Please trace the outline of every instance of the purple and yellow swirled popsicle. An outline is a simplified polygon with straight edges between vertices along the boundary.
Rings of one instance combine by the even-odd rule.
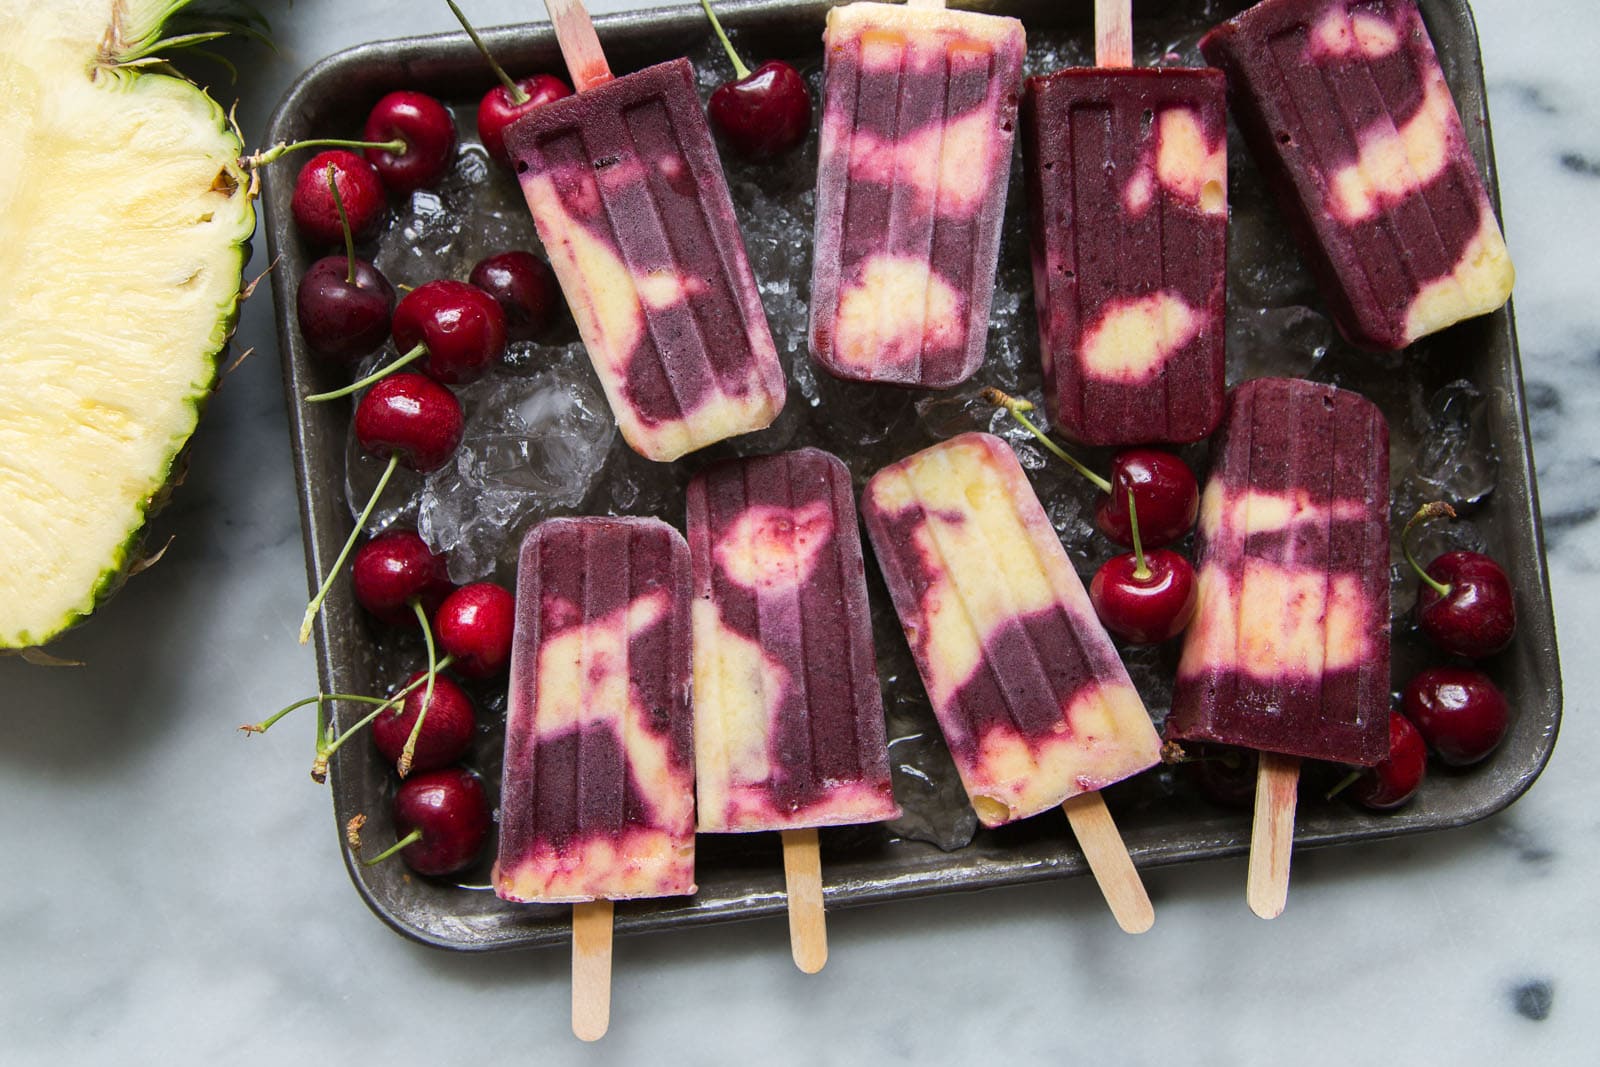
[[[1383,415],[1370,401],[1351,391],[1302,380],[1268,378],[1244,382],[1231,392],[1224,426],[1213,446],[1213,468],[1202,498],[1197,548],[1198,588],[1196,613],[1187,630],[1166,732],[1168,739],[1211,741],[1300,757],[1372,766],[1388,755],[1389,637],[1388,431]]]
[[[833,8],[827,18],[809,339],[812,355],[826,370],[840,378],[934,388],[952,386],[971,376],[983,363],[1026,38],[1017,19],[942,9],[930,4],[855,3]]]
[[[1102,788],[1157,764],[1160,743],[1148,714],[1026,476],[1008,445],[989,434],[969,433],[950,439],[883,469],[869,481],[862,500],[866,527],[944,737],[980,821],[993,827],[1047,810],[1074,796]]]
[[[850,473],[836,456],[810,448],[776,455],[726,461],[700,472],[687,488],[687,530],[694,577],[694,707],[699,829],[704,833],[779,830],[881,821],[899,816],[890,781],[883,705],[874,652],[862,554]]]
[[[1022,111],[1024,156],[1032,223],[1032,265],[1047,407],[1056,426],[1076,440],[1097,445],[1193,442],[1214,431],[1223,412],[1227,206],[1226,118],[1223,75],[1212,69],[1142,68],[1101,69],[1077,68],[1029,79]]]
[[[1273,187],[1339,328],[1353,343],[1377,349],[1398,349],[1433,331],[1501,307],[1510,296],[1515,272],[1443,72],[1413,0],[1266,0],[1212,30],[1199,44],[1204,55],[1228,75],[1236,121],[1264,175]]]
[[[608,81],[532,111],[507,130],[506,142],[534,221],[625,441],[646,458],[665,462],[720,440],[768,426],[784,405],[786,384],[688,61],[680,58]]]
[[[501,803],[500,844],[492,881],[499,897],[518,902],[572,902],[680,895],[694,892],[694,821],[688,549],[681,535],[659,520],[638,518],[556,518],[535,526],[521,545]]]

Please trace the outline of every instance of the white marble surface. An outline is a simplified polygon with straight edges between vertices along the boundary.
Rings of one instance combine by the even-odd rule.
[[[1520,269],[1516,298],[1565,662],[1567,716],[1553,761],[1533,791],[1509,811],[1464,831],[1298,856],[1290,909],[1266,924],[1244,908],[1242,860],[1163,869],[1147,876],[1160,921],[1146,937],[1120,935],[1088,880],[836,913],[830,921],[833,958],[821,978],[805,978],[789,964],[779,920],[619,941],[613,1031],[598,1048],[581,1047],[567,1031],[567,955],[555,950],[476,958],[424,949],[397,937],[370,915],[346,879],[324,792],[305,783],[305,748],[286,737],[244,740],[232,728],[315,688],[312,656],[293,642],[305,583],[269,295],[245,310],[239,343],[260,350],[226,382],[202,422],[189,479],[155,529],[177,535],[168,557],[57,649],[90,666],[52,672],[0,661],[0,1063],[524,1062],[1068,1062],[1592,1062],[1600,984],[1594,762],[1600,759],[1600,727],[1590,717],[1600,676],[1600,529],[1593,496],[1600,455],[1600,307],[1593,249],[1600,246],[1600,79],[1591,56],[1600,18],[1587,3],[1478,2],[1510,244]],[[283,88],[316,58],[365,39],[454,28],[444,4],[266,2],[282,53],[259,60],[241,87],[244,128],[259,132]],[[544,16],[531,1],[475,0],[469,6],[484,25]]]

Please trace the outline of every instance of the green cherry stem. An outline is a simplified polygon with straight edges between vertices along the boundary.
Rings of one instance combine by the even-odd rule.
[[[1423,505],[1404,526],[1401,537],[1401,546],[1404,557],[1422,581],[1428,584],[1441,596],[1448,596],[1451,590],[1450,586],[1435,579],[1418,563],[1410,548],[1409,539],[1412,528],[1420,523],[1436,518],[1456,518],[1456,513],[1450,505],[1444,502],[1435,501]]]
[[[1148,581],[1151,575],[1142,547],[1133,491],[1129,489],[1128,494],[1128,501],[1131,533],[1136,562],[1136,566],[1132,576],[1136,580],[1141,582]]]
[[[416,745],[432,699],[437,668],[435,646],[430,624],[425,611],[419,601],[412,599],[411,606],[421,627],[427,652],[428,666],[424,696],[415,722],[402,749],[396,768],[398,776],[404,779],[409,773],[413,764]]]
[[[328,699],[345,699],[376,705],[375,709],[336,737],[332,737],[332,724],[328,724],[327,735],[319,741],[312,771],[312,778],[319,783],[325,780],[328,763],[332,755],[338,751],[348,739],[367,726],[386,710],[395,708],[396,714],[405,697],[423,683],[424,679],[419,678],[404,687],[387,699],[361,696],[333,696]],[[436,670],[443,670],[454,662],[453,657],[447,656],[438,661]]]
[[[751,73],[748,67],[744,64],[731,43],[710,5],[709,0],[699,0],[702,6],[710,20],[714,31],[720,40],[734,67],[737,79],[741,80],[748,77]]]
[[[1323,795],[1325,800],[1331,800],[1359,780],[1362,771],[1352,771],[1343,778]]]
[[[335,167],[330,163],[326,169],[327,182],[339,218],[347,255],[347,272],[346,283],[351,285],[355,284],[355,261],[353,237],[349,222],[335,178]]]
[[[353,394],[428,354],[428,350],[425,343],[418,343],[410,351],[368,375],[342,388],[322,393],[309,395],[304,398],[306,402],[323,402],[344,397]]]
[[[399,463],[400,456],[397,451],[391,457],[371,496],[332,567],[316,593],[308,604],[299,632],[299,643],[304,644],[308,641],[313,623],[334,581],[341,571],[377,503]]]
[[[506,89],[513,103],[519,105],[526,103],[531,98],[507,73],[496,61],[479,35],[453,0],[445,1],[487,63]]]
[[[372,149],[394,153],[404,153],[408,147],[407,142],[401,139],[380,142],[342,139],[311,139],[290,143],[283,142],[244,158],[240,161],[245,167],[256,168],[271,163],[289,152],[305,148],[333,148]]]
[[[980,394],[984,400],[995,406],[1005,408],[1016,421],[1026,429],[1045,447],[1097,487],[1100,491],[1108,494],[1112,492],[1112,486],[1110,482],[1094,472],[1055,443],[1023,413],[1034,409],[1034,405],[1026,400],[1012,397],[995,387],[985,387]]]
[[[412,831],[379,854],[370,858],[361,858],[360,862],[365,866],[373,866],[389,858],[398,852],[421,839],[423,835],[421,829],[413,829]]]

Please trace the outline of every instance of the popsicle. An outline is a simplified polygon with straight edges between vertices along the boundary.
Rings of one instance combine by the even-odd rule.
[[[884,718],[851,477],[843,462],[828,453],[811,448],[771,456],[725,461],[700,472],[687,488],[687,528],[694,580],[694,697],[698,827],[701,832],[782,831],[786,858],[816,871],[817,827],[888,820],[901,814],[891,790]],[[794,955],[802,970],[818,970],[827,955],[819,884],[798,887],[789,881]],[[816,901],[815,915],[797,915],[797,901]]]
[[[1371,766],[1388,755],[1389,639],[1388,434],[1385,420],[1374,404],[1353,392],[1307,381],[1269,378],[1244,382],[1232,391],[1223,428],[1212,446],[1213,468],[1202,498],[1197,543],[1198,605],[1185,639],[1166,731],[1167,739],[1209,741],[1258,749],[1263,753],[1257,795],[1257,826],[1252,849],[1251,906],[1268,918],[1282,911],[1292,835],[1295,780],[1302,757]]]
[[[1028,79],[1022,107],[1022,139],[1031,218],[1031,253],[1047,411],[1060,432],[1086,444],[1192,443],[1214,431],[1223,411],[1227,208],[1225,80],[1215,69],[1132,68],[1126,0],[1099,0],[1097,10],[1096,68],[1074,68]]]
[[[1268,0],[1213,29],[1200,43],[1206,58],[1227,73],[1236,121],[1265,177],[1271,185],[1341,331],[1356,345],[1395,350],[1453,323],[1496,310],[1509,298],[1515,272],[1444,76],[1417,7],[1409,0]]]
[[[1063,805],[1118,920],[1134,933],[1154,920],[1147,897],[1097,791],[1159,762],[1159,740],[1141,700],[1015,456],[1003,440],[972,432],[948,440],[883,469],[869,481],[862,498],[865,524],[944,738],[979,819],[986,826],[998,826]]]
[[[691,690],[690,563],[684,538],[660,520],[640,518],[554,518],[535,526],[520,546],[501,804],[499,850],[493,873],[494,891],[509,902],[574,902],[574,1031],[587,1040],[601,1035],[608,1021],[611,901],[694,893],[694,824]]]
[[[854,3],[830,9],[827,19],[809,336],[811,354],[822,367],[840,378],[931,388],[952,386],[971,376],[983,362],[1025,45],[1023,26],[1017,19],[943,10],[943,0],[911,0],[908,4]]]
[[[784,405],[786,385],[688,60],[678,59],[613,79],[580,0],[546,0],[577,94],[534,109],[506,130],[506,143],[534,221],[623,437],[641,456],[666,462],[708,444],[769,425]]]

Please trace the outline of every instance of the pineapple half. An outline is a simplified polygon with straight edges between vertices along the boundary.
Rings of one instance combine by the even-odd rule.
[[[218,362],[236,320],[246,248],[256,223],[248,179],[239,162],[241,146],[224,111],[199,88],[171,72],[159,59],[163,33],[182,25],[186,0],[0,0],[0,318],[0,650],[40,646],[85,617],[119,585],[136,559],[146,516],[163,495],[218,374]],[[213,33],[168,39],[167,46],[196,43]]]

